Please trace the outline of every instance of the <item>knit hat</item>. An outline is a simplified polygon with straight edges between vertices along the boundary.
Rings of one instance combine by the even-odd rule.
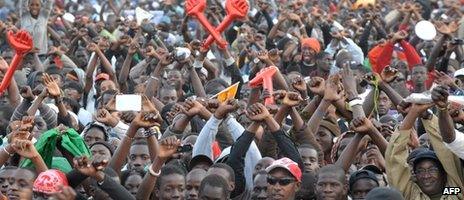
[[[40,173],[34,182],[33,187],[33,191],[47,194],[51,194],[61,192],[60,186],[69,186],[68,181],[65,174],[59,170],[51,169]]]
[[[317,53],[319,53],[321,50],[321,46],[319,42],[316,38],[305,38],[301,40],[301,46],[302,48],[307,47],[311,48],[312,49]]]
[[[297,163],[292,160],[288,158],[285,157],[278,160],[275,160],[270,166],[266,168],[266,172],[270,173],[273,170],[277,168],[281,168],[286,170],[292,174],[297,181],[300,182],[301,182],[302,173]]]
[[[340,136],[341,132],[339,127],[335,119],[330,118],[326,118],[321,121],[320,126],[326,128],[328,130],[336,137]]]

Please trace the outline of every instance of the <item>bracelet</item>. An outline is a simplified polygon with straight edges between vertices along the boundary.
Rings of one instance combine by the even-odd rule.
[[[362,105],[363,103],[362,99],[355,99],[353,100],[352,100],[348,103],[350,107],[353,107],[357,105]]]
[[[161,171],[159,170],[158,172],[154,172],[152,168],[153,166],[153,164],[151,164],[148,169],[148,170],[150,174],[151,175],[155,177],[158,177],[160,175]]]
[[[303,25],[302,25],[298,28],[303,29],[305,28],[305,27],[304,23]]]
[[[159,81],[159,78],[158,78],[154,76],[150,76],[151,79]]]
[[[152,127],[143,131],[143,133],[144,137],[148,138],[155,135],[159,135],[161,133],[159,127],[155,126],[153,127]]]
[[[445,107],[441,107],[437,106],[438,110],[443,111],[448,110],[449,109],[449,105],[448,103]]]
[[[6,153],[11,157],[13,154],[7,151],[5,147],[2,147],[3,151]]]
[[[203,66],[203,62],[205,61],[200,61],[196,59],[195,60],[193,64],[193,67],[197,69],[200,68],[204,67]]]

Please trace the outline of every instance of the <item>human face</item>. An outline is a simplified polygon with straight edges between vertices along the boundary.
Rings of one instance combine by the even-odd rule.
[[[333,144],[333,136],[330,131],[323,127],[320,127],[316,135],[316,139],[319,144],[320,144],[324,152],[327,153],[331,151]]]
[[[132,174],[134,175],[130,175],[126,180],[124,186],[133,196],[136,196],[138,191],[138,189],[140,185],[142,182],[142,178],[141,176],[137,174]]]
[[[186,180],[186,184],[185,199],[190,200],[197,200],[199,195],[198,192],[199,192],[199,188],[201,184],[201,182],[206,175],[206,171],[200,169],[196,169],[194,170],[193,170],[187,175]]]
[[[37,18],[41,9],[41,4],[40,0],[31,0],[29,4],[29,10],[32,17]]]
[[[9,187],[7,192],[7,196],[9,200],[14,200],[19,199],[20,195],[21,189],[32,189],[33,184],[35,177],[35,176],[31,171],[24,169],[17,169],[8,177],[8,181]]]
[[[254,179],[253,189],[252,194],[252,199],[255,200],[263,200],[267,199],[268,195],[267,194],[268,185],[267,180],[267,175],[263,174],[258,174]]]
[[[104,93],[105,91],[112,90],[116,90],[116,87],[113,81],[109,80],[106,80],[102,81],[100,85],[100,89],[101,93]]]
[[[316,150],[311,148],[298,148],[298,150],[304,164],[304,172],[307,173],[316,173],[320,167],[318,161],[318,155]]]
[[[407,63],[403,61],[399,61],[396,65],[395,68],[399,70],[399,72],[400,72],[405,75],[408,75],[409,69],[408,70],[408,65]]]
[[[229,198],[225,196],[226,193],[223,188],[219,187],[212,186],[210,185],[206,185],[204,189],[201,191],[199,200],[200,199],[203,200],[225,200]]]
[[[157,194],[159,199],[161,200],[182,199],[184,198],[185,194],[184,195],[185,185],[185,177],[179,174],[171,174],[162,177],[162,184],[160,184],[160,188]]]
[[[387,114],[391,107],[391,102],[387,95],[383,92],[381,92],[379,96],[378,113],[381,117],[382,116]]]
[[[6,195],[9,188],[9,186],[8,177],[15,171],[12,169],[6,169],[8,170],[4,170],[0,171],[0,190],[3,195]]]
[[[167,76],[167,81],[169,85],[177,86],[181,86],[183,82],[182,80],[182,76],[180,72],[181,71],[174,70],[176,71],[170,71]]]
[[[80,101],[81,95],[78,91],[70,88],[68,88],[64,90],[65,96],[66,96],[77,101],[78,102]]]
[[[337,174],[329,173],[321,173],[318,175],[318,179],[316,183],[316,191],[317,199],[332,200],[337,200],[346,199],[347,191],[347,185],[344,183],[340,182],[337,176]]]
[[[129,169],[138,169],[143,170],[143,168],[149,164],[151,160],[150,159],[148,147],[147,145],[134,145],[130,147],[129,163],[128,161],[129,167]]]
[[[235,186],[234,182],[231,181],[231,174],[226,170],[221,168],[213,167],[214,168],[209,168],[207,172],[207,175],[214,174],[221,176],[228,182],[229,186],[229,191],[233,191],[233,190]]]
[[[176,90],[166,89],[162,89],[160,96],[160,99],[162,103],[166,105],[170,103],[176,103],[178,99]]]
[[[442,192],[445,185],[445,180],[446,174],[445,174],[440,170],[438,165],[432,160],[426,159],[424,160],[419,162],[415,167],[415,174],[417,179],[417,183],[420,188],[423,192],[429,196],[433,196],[439,194]]]
[[[96,127],[92,127],[86,132],[84,136],[84,140],[87,145],[87,146],[91,146],[94,143],[98,141],[104,141],[105,139],[105,135],[103,131],[99,128]]]
[[[376,187],[378,187],[378,184],[374,181],[370,179],[368,179],[364,178],[366,179],[361,179],[355,182],[353,185],[351,193],[353,200],[357,200],[364,199],[368,192],[375,188]]]
[[[411,78],[414,84],[414,85],[423,84],[424,84],[427,78],[427,71],[425,67],[423,66],[417,66],[412,69],[412,71]]]
[[[302,47],[302,60],[303,62],[308,64],[311,63],[314,58],[314,57],[316,53],[314,50],[308,47],[304,47],[303,49]]]
[[[331,56],[329,55],[325,55],[323,58],[319,59],[315,62],[317,62],[317,67],[324,71],[329,71],[331,66],[333,65],[333,60]]]
[[[75,57],[76,58],[75,60],[76,65],[80,67],[80,68],[84,68],[87,64],[89,57],[88,59],[88,55],[85,50],[78,50],[77,52],[76,50]]]
[[[268,194],[276,200],[281,200],[294,199],[296,191],[299,189],[300,183],[298,183],[294,177],[286,170],[281,168],[276,168],[270,172],[268,178],[267,176],[268,188]],[[288,185],[287,183],[281,185],[282,180],[287,180],[289,181]],[[281,180],[276,182],[275,183],[276,180]]]
[[[275,159],[273,159],[269,157],[265,157],[265,158],[260,159],[256,165],[254,170],[253,175],[255,176],[259,171],[264,170],[269,166],[271,165],[274,160]]]
[[[92,146],[91,150],[92,156],[98,156],[103,158],[101,159],[105,159],[109,161],[111,158],[111,154],[109,150],[106,146],[99,144]]]

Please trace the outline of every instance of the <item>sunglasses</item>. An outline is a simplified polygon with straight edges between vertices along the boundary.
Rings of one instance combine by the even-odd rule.
[[[280,178],[282,179],[276,178],[270,176],[268,177],[267,178],[267,182],[271,185],[276,185],[277,183],[282,186],[285,186],[290,184],[296,181],[295,180],[294,178]]]

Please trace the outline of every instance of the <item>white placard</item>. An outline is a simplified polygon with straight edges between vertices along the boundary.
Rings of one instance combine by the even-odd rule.
[[[142,107],[142,99],[140,95],[135,95],[129,94],[131,95],[116,95],[116,110],[119,111],[141,111]]]

